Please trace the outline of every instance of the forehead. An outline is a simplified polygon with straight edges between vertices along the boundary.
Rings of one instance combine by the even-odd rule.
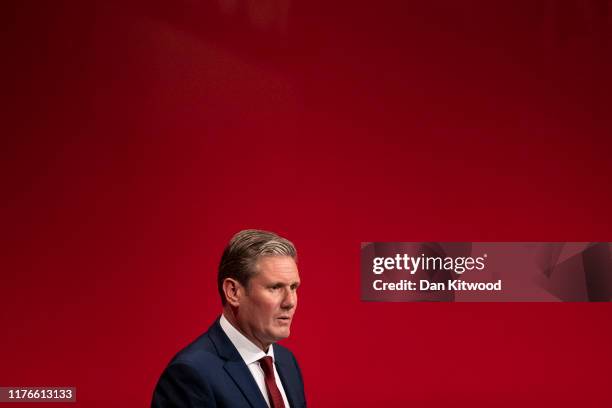
[[[299,281],[299,274],[297,266],[293,258],[286,256],[266,256],[258,259],[255,265],[255,268],[257,272],[253,278],[263,280],[292,282]]]

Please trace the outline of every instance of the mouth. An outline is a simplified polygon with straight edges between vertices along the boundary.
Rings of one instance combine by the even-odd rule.
[[[276,318],[282,322],[286,322],[286,323],[290,322],[292,318],[289,316],[278,316],[280,317]]]

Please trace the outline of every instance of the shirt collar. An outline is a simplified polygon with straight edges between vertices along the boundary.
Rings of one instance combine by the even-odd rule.
[[[268,349],[268,354],[263,351],[233,326],[222,313],[220,320],[220,325],[222,329],[228,337],[239,353],[244,361],[248,365],[254,363],[266,356],[271,356],[274,363],[274,357],[273,344]]]

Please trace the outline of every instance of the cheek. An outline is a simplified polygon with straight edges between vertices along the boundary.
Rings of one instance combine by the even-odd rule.
[[[267,322],[272,321],[277,312],[280,307],[280,303],[274,296],[270,295],[271,296],[262,296],[255,305],[256,313],[254,313],[258,316],[258,320]]]
[[[271,316],[272,315],[275,313],[278,307],[277,306],[277,302],[271,301],[270,301],[265,304],[264,308],[267,314]]]

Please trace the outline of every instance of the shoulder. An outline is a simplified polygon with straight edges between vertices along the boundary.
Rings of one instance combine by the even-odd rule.
[[[165,369],[159,379],[154,391],[151,406],[155,408],[178,407],[208,406],[213,407],[215,403],[214,391],[211,385],[213,379],[223,368],[223,362],[216,352],[214,345],[206,332],[176,354]]]
[[[295,356],[292,351],[285,347],[276,343],[275,342],[274,346],[274,353],[276,361],[286,367],[294,367],[301,379],[301,373],[299,365],[297,360]]]
[[[293,396],[295,406],[306,406],[306,401],[304,389],[304,380],[297,360],[292,352],[287,348],[278,344],[274,344],[274,354],[278,369],[284,380],[286,388]]]
[[[221,369],[224,363],[224,359],[221,359],[210,337],[208,331],[200,336],[176,354],[171,360],[168,365],[169,367],[177,365],[189,367],[202,374],[209,372],[217,368]]]
[[[276,358],[280,360],[295,360],[295,357],[293,353],[287,348],[277,343],[273,344],[274,349],[274,353],[275,357]]]

